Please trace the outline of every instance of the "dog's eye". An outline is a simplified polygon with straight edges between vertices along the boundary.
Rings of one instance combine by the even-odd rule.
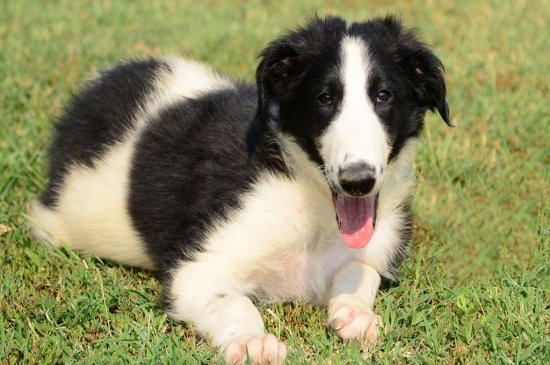
[[[390,99],[392,95],[389,91],[385,90],[381,90],[377,93],[376,98],[376,102],[378,103],[382,103],[386,102]]]
[[[327,93],[324,93],[317,97],[318,102],[322,105],[325,106],[327,106],[332,105],[334,101],[333,97]]]

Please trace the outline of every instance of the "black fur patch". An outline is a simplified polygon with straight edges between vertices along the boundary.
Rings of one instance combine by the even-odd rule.
[[[130,179],[129,209],[134,225],[146,241],[149,252],[163,270],[167,270],[180,259],[192,259],[194,253],[201,250],[204,236],[214,225],[214,220],[226,218],[227,213],[239,207],[239,198],[248,191],[259,172],[269,169],[277,173],[284,172],[281,165],[270,165],[271,158],[282,161],[281,156],[268,155],[277,153],[264,144],[269,140],[253,140],[254,135],[249,132],[254,126],[257,103],[256,89],[250,85],[241,84],[235,90],[231,89],[208,94],[198,99],[183,101],[169,107],[152,120],[137,144]],[[255,149],[251,150],[249,145],[254,145]]]
[[[148,59],[121,64],[103,73],[96,79],[89,82],[80,93],[74,96],[56,125],[52,144],[50,148],[50,176],[49,183],[41,198],[42,203],[48,206],[55,206],[58,194],[57,188],[61,186],[66,172],[72,164],[81,164],[92,167],[94,160],[102,155],[111,146],[117,141],[123,139],[127,130],[132,128],[134,114],[140,104],[151,91],[155,74],[162,67],[168,67],[166,63],[153,59]]]
[[[274,117],[282,132],[292,136],[308,154],[311,160],[320,165],[323,164],[316,141],[338,112],[337,108],[323,108],[318,102],[319,95],[328,92],[342,97],[343,87],[338,74],[341,61],[339,49],[341,41],[346,33],[346,22],[342,19],[335,16],[325,18],[314,18],[306,27],[300,28],[273,42],[261,53],[261,61],[257,71],[257,80],[259,99],[259,113],[270,113],[270,105],[278,105],[278,114]]]
[[[390,259],[390,262],[388,266],[388,270],[394,277],[398,273],[398,269],[406,257],[408,252],[408,248],[413,238],[413,230],[414,226],[413,223],[412,200],[410,197],[406,202],[402,204],[400,208],[403,216],[403,221],[399,229],[398,244],[399,249],[394,251],[393,255]]]

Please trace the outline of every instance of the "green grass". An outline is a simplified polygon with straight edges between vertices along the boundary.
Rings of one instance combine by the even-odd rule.
[[[337,13],[353,20],[393,11],[402,15],[409,25],[416,26],[446,64],[450,108],[457,128],[449,129],[434,115],[428,116],[423,141],[417,160],[419,184],[414,204],[417,224],[410,257],[404,264],[398,285],[382,290],[375,305],[385,324],[383,337],[377,345],[364,349],[354,342],[343,343],[323,325],[327,318],[323,310],[298,303],[260,306],[268,329],[288,342],[291,364],[350,364],[364,361],[376,363],[525,364],[550,363],[550,207],[550,125],[549,80],[550,38],[546,35],[550,19],[549,1],[442,1],[428,0],[373,2],[363,6],[362,1],[292,2],[288,0],[243,2],[141,1],[2,1],[0,20],[0,362],[9,364],[30,363],[212,363],[218,358],[207,340],[196,338],[193,328],[166,318],[159,301],[160,285],[151,273],[121,267],[64,250],[48,252],[27,233],[24,215],[27,203],[43,189],[47,180],[46,153],[53,118],[84,78],[120,59],[149,55],[178,54],[201,60],[238,77],[252,79],[259,49],[286,29],[313,14]]]

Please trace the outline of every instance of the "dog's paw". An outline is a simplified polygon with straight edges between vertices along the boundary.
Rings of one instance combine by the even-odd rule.
[[[329,320],[329,324],[338,334],[343,340],[359,339],[363,339],[369,342],[376,342],[379,335],[379,327],[381,323],[381,318],[368,309],[350,305],[348,304],[342,304],[330,312]]]
[[[224,359],[228,364],[235,365],[246,364],[248,358],[249,363],[255,365],[259,364],[274,365],[282,365],[286,357],[287,351],[286,345],[278,340],[275,336],[270,334],[259,336],[245,336],[229,341],[223,348]]]

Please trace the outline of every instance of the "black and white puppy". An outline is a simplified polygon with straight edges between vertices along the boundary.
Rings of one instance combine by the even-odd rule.
[[[426,110],[437,110],[445,122],[450,123],[441,61],[393,16],[354,24],[337,17],[317,18],[268,45],[261,54],[256,86],[236,81],[196,62],[180,59],[151,59],[120,64],[96,77],[72,100],[57,124],[52,147],[49,186],[30,212],[36,236],[55,245],[63,244],[79,251],[125,264],[159,271],[165,286],[166,309],[172,318],[190,322],[224,351],[225,360],[233,364],[250,359],[254,363],[281,363],[286,355],[286,346],[264,330],[263,320],[250,298],[272,301],[300,300],[327,306],[330,326],[344,339],[363,338],[372,341],[378,337],[378,317],[371,311],[382,276],[391,279],[404,257],[412,232],[410,201],[414,185],[413,158]]]

